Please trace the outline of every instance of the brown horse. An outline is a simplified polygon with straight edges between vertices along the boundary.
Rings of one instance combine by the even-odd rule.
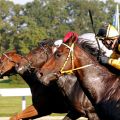
[[[79,80],[80,84],[82,87],[85,93],[88,97],[95,108],[95,109],[101,120],[120,120],[120,86],[119,88],[120,81],[120,77],[115,74],[112,73],[107,69],[103,66],[98,63],[94,57],[87,53],[87,52],[77,45],[75,45],[73,53],[74,54],[74,58],[72,62],[71,59],[67,59],[69,53],[69,49],[64,45],[61,45],[61,46],[56,52],[41,69],[41,70],[37,72],[38,76],[42,82],[46,84],[51,83],[49,82],[58,78],[60,72],[64,72],[60,70],[65,65],[64,70],[66,70],[70,69],[75,73]],[[72,64],[70,63],[74,63],[74,68],[72,68]],[[65,64],[65,60],[66,62],[67,60],[67,64]]]
[[[90,102],[83,92],[80,86],[79,85],[78,81],[74,79],[74,76],[66,76],[68,77],[60,78],[62,79],[62,83],[60,79],[59,81],[58,83],[61,87],[61,85],[65,87],[64,88],[63,91],[66,91],[62,93],[64,93],[67,97],[71,105],[78,111],[79,111],[80,114],[82,114],[82,116],[86,117],[90,120],[97,120],[99,119],[96,114],[94,109]],[[38,53],[36,52],[35,51],[33,55],[31,51],[31,54],[26,56],[27,59],[22,58],[24,59],[20,61],[22,62],[19,62],[19,67],[17,67],[18,71],[22,73],[26,71],[28,68],[29,70],[30,72],[30,68],[27,67],[30,66],[28,67],[34,68],[35,65],[34,65],[36,62],[36,56],[38,56],[37,54],[41,52],[39,51]],[[70,80],[68,81],[72,80],[72,82],[68,85],[67,81],[66,83],[65,80],[66,79]],[[29,66],[28,62],[29,63],[31,63],[31,65]],[[36,68],[38,66],[37,64]]]
[[[70,96],[70,94],[72,95],[71,98],[73,98],[74,96],[74,98],[71,103],[71,100],[68,100],[68,102],[70,103],[70,107],[72,104],[73,109],[67,116],[73,119],[74,117],[74,119],[81,115],[82,116],[88,117],[89,119],[90,120],[96,120],[99,118],[96,115],[95,111],[94,111],[93,107],[87,98],[84,94],[80,87],[78,82],[72,78],[74,77],[72,76],[68,77],[74,80],[73,81],[71,85],[70,83],[68,87],[68,84],[63,82],[63,84],[66,90],[66,87]],[[48,52],[47,51],[46,47],[44,46],[42,51],[32,51],[25,57],[28,59],[24,59],[24,57],[16,68],[19,73],[22,74],[26,71],[31,71],[30,68],[30,67],[32,68],[36,67],[35,68],[38,66],[39,67],[42,65],[39,63],[44,63],[43,60],[38,61],[40,60],[38,59],[42,59],[42,55],[43,57],[47,55],[48,57],[47,53],[51,54]],[[78,102],[77,98],[81,99],[79,101],[81,102]],[[77,91],[77,94],[74,92],[73,91],[73,90]],[[79,112],[79,114],[77,113],[76,115],[76,110]],[[43,53],[45,49],[46,53],[43,54]],[[75,111],[73,108],[75,108],[76,109]],[[69,93],[72,92],[74,93]],[[46,56],[45,58],[47,58]],[[53,87],[52,85],[51,87]],[[71,92],[70,90],[71,88]],[[61,82],[60,83],[61,85]],[[68,99],[68,96],[67,97]],[[80,107],[77,107],[78,106]]]
[[[56,86],[57,85],[53,85],[49,87],[47,87],[42,84],[35,79],[34,73],[32,73],[28,71],[27,71],[22,74],[19,75],[22,76],[22,77],[26,82],[29,86],[31,90],[32,96],[32,102],[33,104],[25,109],[25,110],[9,119],[11,120],[15,120],[24,119],[24,120],[32,118],[36,118],[51,114],[52,113],[65,113],[69,111],[70,111],[64,119],[65,120],[73,120],[79,117],[79,113],[78,113],[74,110],[73,112],[66,102],[64,97]],[[4,75],[17,74],[17,72],[15,68],[16,66],[14,65],[19,64],[20,60],[27,59],[16,53],[16,51],[12,51],[7,53],[6,53],[1,56],[0,65],[0,73],[2,76]],[[72,113],[73,116],[71,116],[71,111]],[[37,48],[36,50],[38,51]],[[35,50],[34,51],[35,53]]]
[[[15,120],[17,120],[21,118],[27,119],[31,117],[32,118],[40,117],[43,116],[48,115],[54,112],[55,113],[64,113],[68,112],[68,113],[64,119],[65,120],[72,120],[76,119],[82,115],[71,106],[71,108],[66,101],[66,98],[60,93],[58,86],[56,89],[56,85],[53,85],[49,87],[45,87],[43,84],[39,83],[35,76],[34,77],[34,72],[32,73],[29,69],[30,65],[33,69],[33,67],[39,67],[43,65],[51,55],[52,53],[52,49],[51,45],[53,45],[53,41],[48,40],[50,41],[41,42],[39,47],[33,50],[27,55],[24,57],[23,57],[15,52],[11,52],[4,54],[1,58],[0,69],[0,73],[2,76],[5,75],[9,75],[12,73],[16,74],[19,73],[25,81],[26,81],[30,88],[32,93],[32,97],[33,105],[29,107],[21,113],[11,118],[11,120],[17,119]],[[19,68],[18,66],[21,65],[23,66]],[[58,102],[60,99],[60,103]],[[16,71],[17,70],[19,71]]]
[[[85,96],[85,100],[84,98],[84,94],[80,87],[79,87],[79,83],[77,81],[73,81],[72,84],[69,84],[69,88],[68,88],[68,84],[63,82],[64,83],[62,83],[66,89],[67,87],[69,92],[72,92],[72,90],[75,90],[73,89],[77,90],[79,89],[79,93],[78,91],[77,96],[78,96],[80,97],[75,97],[76,94],[74,94],[74,99],[74,103],[71,103],[71,100],[69,103],[69,100],[67,100],[69,104],[72,108],[72,111],[70,108],[70,111],[68,115],[66,116],[72,119],[77,119],[75,118],[82,116],[90,118],[88,119],[91,120],[98,120],[98,117],[97,117],[95,112],[91,104]],[[44,49],[44,50],[41,51],[39,50],[40,51],[29,52],[31,53],[26,56],[27,59],[25,59],[23,58],[19,64],[17,68],[17,71],[21,74],[22,74],[26,71],[28,70],[31,71],[30,68],[31,66],[31,69],[34,68],[35,65],[35,69],[37,66],[37,68],[41,66],[40,62],[41,63],[42,62],[43,64],[43,60],[40,60],[42,58],[37,56],[42,56],[42,54],[45,56],[45,52],[44,55],[43,52],[45,50],[46,47],[44,46],[43,50]],[[81,104],[78,104],[79,98],[81,102]],[[39,64],[37,64],[38,62],[39,61]],[[46,55],[48,53],[47,51]],[[71,77],[72,79],[74,78],[72,77]],[[54,85],[50,86],[53,87],[53,86]],[[73,98],[73,97],[71,98],[72,100]],[[59,89],[58,87],[57,89]],[[74,93],[70,93],[72,94]],[[29,64],[30,63],[32,64]],[[56,86],[57,88],[57,85]],[[73,85],[75,86],[72,86]],[[68,96],[67,97],[68,99]],[[82,104],[83,103],[85,104]],[[78,106],[80,107],[77,107]]]

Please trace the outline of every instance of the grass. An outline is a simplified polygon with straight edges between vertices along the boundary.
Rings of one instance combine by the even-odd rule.
[[[0,97],[0,117],[4,117],[11,116],[21,111],[22,109],[22,97],[20,96],[16,97]],[[0,81],[0,88],[26,88],[29,86],[26,84],[22,84],[12,83],[11,80],[2,80],[4,81]],[[31,96],[27,96],[26,99],[26,106],[27,106],[31,105],[32,101]]]
[[[21,111],[22,109],[22,104],[21,106],[22,98],[23,97],[0,97],[0,117],[4,117],[11,116]],[[26,101],[27,105],[25,106],[31,105],[31,97],[29,96],[30,97],[26,97]]]
[[[17,113],[21,112],[22,108],[21,101],[22,103],[22,97],[1,97],[0,95],[0,117],[8,117],[16,114]],[[12,83],[8,80],[4,80],[6,81],[0,81],[0,88],[25,88],[29,86],[26,84],[20,84]],[[26,97],[26,105],[27,103],[26,107],[32,104],[32,100],[30,95],[29,97]],[[54,113],[50,115],[55,116],[61,116],[61,115],[65,116],[65,114],[58,114]]]
[[[22,98],[23,97],[0,97],[0,117],[7,117],[15,115],[17,113],[21,112],[22,109],[21,106],[22,108],[21,104],[22,100],[21,102]],[[29,96],[30,97],[26,97],[26,101],[27,105],[25,106],[27,106],[31,105],[32,101],[31,102],[31,97]],[[65,116],[65,114],[58,114],[55,113],[51,114],[51,116]]]

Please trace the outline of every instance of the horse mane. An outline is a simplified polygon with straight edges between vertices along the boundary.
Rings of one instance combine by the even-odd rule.
[[[96,48],[96,44],[93,43],[95,42],[92,42],[88,39],[79,38],[79,42],[78,40],[80,46],[87,52],[96,57],[98,56],[100,51],[99,50],[97,46]],[[102,49],[102,54],[106,54],[105,53]]]
[[[81,35],[80,34],[78,41],[78,42],[83,49],[87,52],[91,54],[96,57],[98,56],[99,52],[98,46],[97,46],[95,38],[95,34],[93,33],[86,33]]]
[[[78,40],[78,44],[80,44],[82,48],[86,50],[88,52],[96,57],[97,55],[98,57],[99,52],[100,52],[102,53],[100,54],[106,55],[107,57],[111,57],[110,56],[112,52],[112,50],[108,50],[103,44],[102,41],[98,40],[100,41],[98,41],[100,46],[101,51],[100,51],[99,50],[98,45],[96,40],[95,35],[94,33],[86,33],[81,35],[80,35]]]
[[[85,52],[89,53],[87,54],[89,55],[97,62],[98,62],[97,58],[99,55],[99,50],[94,41],[92,41],[88,39],[79,38],[79,42],[78,40],[79,44],[79,45]],[[110,65],[106,64],[105,66],[104,64],[105,68],[106,68],[112,73],[118,75],[120,75],[120,74],[119,70],[115,68]],[[101,55],[105,55],[104,49],[103,51],[101,48]]]
[[[52,47],[55,41],[55,39],[44,39],[39,42],[39,47],[43,47],[47,45],[48,46]]]

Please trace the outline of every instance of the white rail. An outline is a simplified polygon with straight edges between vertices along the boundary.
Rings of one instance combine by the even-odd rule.
[[[0,89],[0,96],[4,97],[7,96],[21,96],[22,98],[22,109],[23,111],[26,107],[26,96],[31,96],[31,92],[29,88],[2,88],[4,89]]]

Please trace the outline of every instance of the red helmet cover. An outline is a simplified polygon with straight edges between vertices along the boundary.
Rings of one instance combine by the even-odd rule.
[[[70,38],[74,37],[74,41],[77,41],[78,39],[78,34],[74,32],[68,32],[65,36],[63,40],[64,43],[68,41]]]

